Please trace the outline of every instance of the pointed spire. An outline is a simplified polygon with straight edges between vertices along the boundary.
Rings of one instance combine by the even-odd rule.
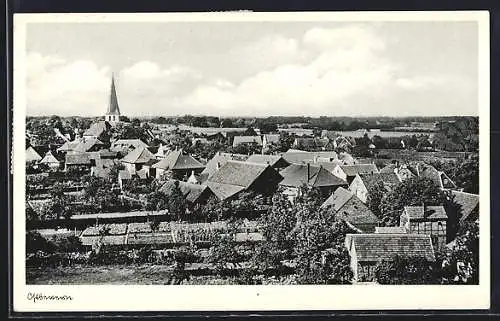
[[[112,73],[111,83],[110,96],[109,104],[107,112],[108,115],[120,115],[120,112],[117,97],[115,84],[115,80],[114,73]]]

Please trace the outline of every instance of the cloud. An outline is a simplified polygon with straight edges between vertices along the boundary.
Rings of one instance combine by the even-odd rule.
[[[226,115],[329,115],[333,116],[360,115],[438,114],[443,111],[442,106],[447,105],[463,110],[464,101],[473,105],[478,87],[467,78],[444,74],[408,73],[411,69],[394,61],[388,53],[387,40],[373,29],[363,26],[351,25],[339,28],[312,28],[297,37],[272,34],[236,47],[224,56],[233,61],[238,61],[237,70],[227,73],[225,64],[220,66],[220,74],[208,77],[200,70],[179,64],[163,65],[160,61],[139,60],[121,70],[117,75],[118,98],[122,112],[130,116],[145,115],[174,115],[189,114]],[[29,113],[57,113],[63,115],[101,115],[106,108],[111,72],[109,66],[99,66],[91,61],[68,61],[58,56],[45,56],[32,52],[28,56],[28,89]]]

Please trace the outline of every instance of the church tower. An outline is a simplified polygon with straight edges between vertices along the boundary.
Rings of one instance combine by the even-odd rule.
[[[111,83],[110,98],[108,107],[107,111],[105,115],[105,121],[112,123],[118,123],[120,120],[120,112],[117,97],[115,85],[114,74],[112,76]]]

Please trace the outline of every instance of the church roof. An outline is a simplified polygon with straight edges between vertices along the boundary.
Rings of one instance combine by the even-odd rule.
[[[120,115],[120,112],[117,97],[115,85],[114,76],[113,74],[111,81],[110,99],[108,109],[106,114],[109,115]]]

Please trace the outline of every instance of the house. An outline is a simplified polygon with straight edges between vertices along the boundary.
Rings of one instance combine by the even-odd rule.
[[[136,171],[141,169],[145,164],[152,160],[156,160],[155,156],[147,149],[143,147],[140,147],[133,150],[123,157],[121,161],[129,172],[134,175]]]
[[[123,187],[126,182],[132,179],[132,177],[131,173],[127,170],[120,170],[118,174],[118,181],[120,189],[123,191],[124,188]]]
[[[265,164],[269,165],[274,168],[278,170],[278,171],[290,165],[290,163],[285,160],[282,156],[276,155],[269,155],[253,154],[246,160],[247,162]]]
[[[225,133],[223,133],[219,131],[220,132],[218,132],[211,134],[207,134],[206,138],[207,138],[208,141],[214,141],[219,142],[221,143],[226,141],[226,137]]]
[[[280,172],[284,179],[278,184],[286,189],[282,192],[293,202],[296,197],[300,195],[300,187],[304,185],[311,187],[319,188],[323,198],[326,198],[338,188],[343,186],[347,188],[347,182],[333,175],[321,166],[319,166],[308,164],[292,164]]]
[[[338,154],[338,158],[342,163],[344,165],[353,165],[357,164],[357,162],[352,155],[347,152],[343,151]]]
[[[376,227],[375,228],[375,233],[380,234],[406,234],[407,232],[405,228],[404,227],[392,226],[384,226],[380,227],[378,226]]]
[[[105,121],[99,121],[94,123],[83,133],[83,137],[85,138],[89,138],[93,137],[99,139],[108,138],[106,137],[112,127],[112,126],[109,122]]]
[[[262,140],[263,149],[268,149],[271,145],[275,145],[279,144],[280,139],[280,135],[278,134],[264,134]]]
[[[432,180],[439,188],[444,189],[457,189],[456,184],[443,172],[438,170],[432,166],[419,161],[415,166],[418,176]]]
[[[390,164],[380,169],[380,173],[396,173],[401,180],[402,181],[404,181],[408,179],[416,176],[416,171],[415,171],[410,168],[405,164],[400,165],[396,163],[397,164]]]
[[[105,144],[101,141],[98,139],[94,137],[82,137],[78,142],[72,149],[67,151],[70,152],[83,153],[88,152],[94,152],[104,148]]]
[[[356,164],[354,165],[337,165],[334,169],[332,174],[346,181],[350,184],[354,179],[356,175],[361,174],[373,174],[379,172],[377,168],[374,164]]]
[[[186,182],[175,180],[169,180],[158,190],[170,196],[177,183],[182,194],[185,198],[190,204],[204,204],[212,197],[216,197],[212,190],[207,186],[197,184],[193,184]]]
[[[250,163],[246,162],[229,160],[207,180],[206,184],[215,194],[221,200],[228,199],[243,191],[251,191],[263,195],[270,195],[275,191],[279,183],[283,178],[277,171],[270,166],[266,164]]]
[[[156,177],[159,178],[167,172],[169,172],[172,174],[172,178],[179,179],[183,179],[188,177],[193,170],[196,173],[201,173],[205,167],[204,165],[190,155],[184,155],[182,149],[170,152],[166,157],[158,162],[152,166],[156,171]]]
[[[146,143],[139,139],[118,139],[112,143],[111,148],[113,150],[134,149],[141,147],[144,148],[148,148],[148,146]]]
[[[261,136],[234,136],[233,142],[232,146],[235,147],[241,144],[252,144],[254,143],[258,145],[258,146],[262,146],[262,140]]]
[[[399,177],[396,173],[376,173],[374,174],[357,174],[349,186],[349,190],[355,194],[363,203],[367,203],[368,194],[371,187],[378,183],[382,183],[384,187],[387,192],[391,191],[394,187],[398,185],[401,181]]]
[[[204,170],[201,172],[200,177],[201,182],[205,181],[209,178],[223,166],[224,166],[226,162],[231,160],[240,161],[246,161],[249,156],[242,154],[234,154],[221,152],[219,151],[209,160],[205,166]]]
[[[92,164],[91,160],[88,154],[84,153],[71,153],[65,155],[65,171],[72,169],[87,171],[91,172],[90,171]]]
[[[438,250],[444,247],[447,242],[447,224],[448,216],[443,206],[428,206],[425,205],[421,206],[405,206],[403,212],[400,217],[400,227],[404,227],[407,231],[407,233],[420,234],[426,234],[431,236],[432,242],[436,249]]]
[[[330,162],[338,160],[338,154],[333,151],[329,151],[309,152],[290,149],[286,152],[280,155],[288,162],[293,164],[315,163],[320,161],[325,162]]]
[[[326,146],[328,145],[329,141],[328,139],[313,138],[301,137],[297,137],[294,141],[292,145],[292,147],[300,150],[308,151],[312,151],[325,150]]]
[[[343,220],[356,230],[362,233],[373,233],[378,224],[378,219],[376,215],[353,193],[344,188],[340,187],[335,190],[335,192],[320,206],[323,208],[328,208],[334,212],[337,217]]]
[[[454,201],[460,206],[460,214],[459,218],[460,222],[473,221],[479,219],[479,195],[477,194],[468,193],[460,191],[456,191],[452,190],[451,192],[454,197]]]
[[[43,158],[39,153],[33,146],[30,146],[26,149],[25,160],[26,163],[37,162],[41,161]]]
[[[66,141],[62,146],[57,149],[57,152],[64,153],[70,152],[74,150],[79,144],[80,143],[80,139],[76,139],[73,141]]]
[[[55,170],[59,168],[61,164],[61,162],[54,154],[51,150],[48,150],[44,156],[43,159],[40,160],[40,164],[44,164],[48,166],[50,169]]]
[[[155,155],[156,159],[162,159],[166,157],[170,151],[170,149],[166,146],[162,144],[161,143],[156,152]]]
[[[354,275],[353,282],[371,282],[375,281],[375,268],[378,262],[382,260],[392,260],[395,255],[406,257],[422,257],[431,262],[435,262],[435,255],[430,236],[423,234],[410,234],[396,233],[392,234],[380,233],[372,233],[368,234],[347,234],[345,240],[345,245],[349,253],[351,266]]]

